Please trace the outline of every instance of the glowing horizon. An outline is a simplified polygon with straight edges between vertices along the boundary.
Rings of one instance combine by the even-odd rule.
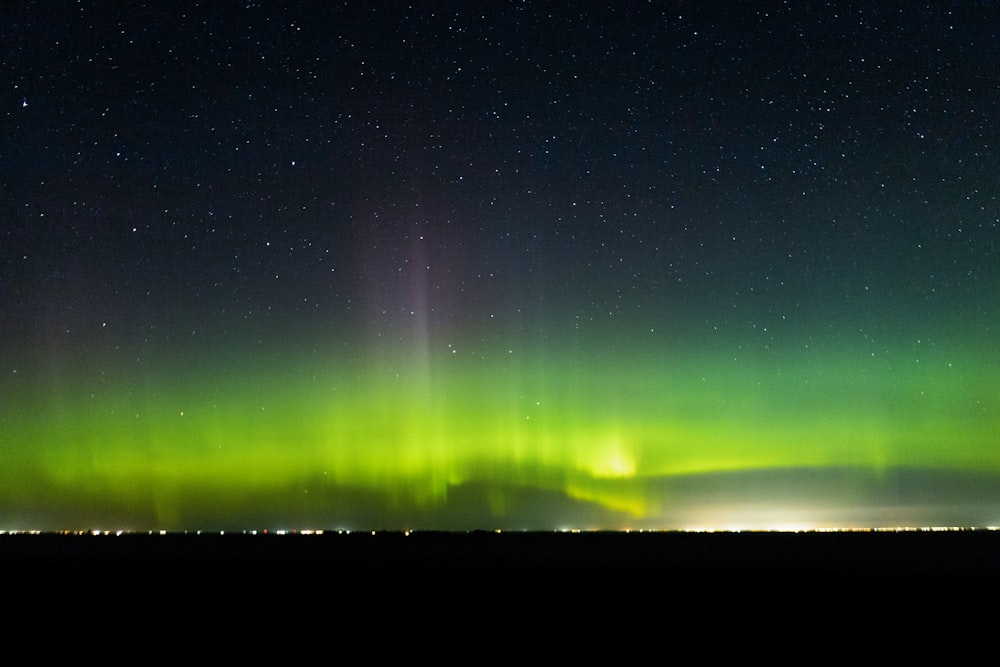
[[[528,366],[514,349],[462,354],[446,345],[425,364],[384,365],[384,358],[291,365],[282,371],[200,369],[186,374],[175,369],[95,386],[84,377],[25,404],[17,419],[6,418],[7,433],[20,433],[18,467],[8,468],[8,480],[28,480],[29,485],[7,484],[7,495],[28,506],[32,487],[46,489],[57,498],[106,498],[110,507],[123,506],[153,522],[148,528],[183,528],[189,511],[205,522],[213,502],[232,511],[241,498],[275,497],[276,505],[308,505],[306,498],[349,488],[384,506],[392,526],[419,525],[423,513],[448,507],[451,489],[478,484],[495,488],[493,506],[478,518],[484,528],[517,520],[505,513],[503,496],[518,488],[554,493],[594,507],[624,525],[675,527],[677,508],[656,482],[687,477],[772,470],[857,468],[875,472],[917,467],[979,474],[996,472],[1000,456],[992,445],[1000,439],[999,394],[982,354],[964,346],[959,354],[899,360],[878,368],[850,347],[775,352],[759,359],[725,358],[718,349],[672,355],[655,347],[619,352],[599,363],[599,347],[578,347],[570,354],[548,351],[544,365]],[[328,509],[331,520],[341,514],[335,504]]]

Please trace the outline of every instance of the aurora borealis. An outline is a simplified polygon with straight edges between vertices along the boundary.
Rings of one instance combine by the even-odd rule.
[[[4,55],[0,277],[0,528],[238,529],[264,527],[483,529],[646,529],[997,525],[1000,521],[1000,203],[998,199],[1000,86],[988,63],[997,60],[1000,15],[990,3],[914,4],[885,8],[836,3],[506,3],[467,8],[460,3],[303,5],[135,3],[123,9],[87,2],[53,8],[32,3],[2,10]]]

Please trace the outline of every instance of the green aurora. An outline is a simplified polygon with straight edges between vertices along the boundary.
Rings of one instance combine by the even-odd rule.
[[[131,529],[252,528],[278,525],[363,528],[538,527],[535,511],[519,495],[545,493],[578,510],[548,511],[546,527],[684,529],[684,498],[671,492],[673,481],[714,474],[785,470],[862,470],[875,476],[907,468],[994,475],[1000,470],[1000,389],[995,381],[1000,363],[995,349],[898,344],[878,355],[840,343],[732,355],[721,347],[669,346],[650,342],[609,351],[595,342],[529,351],[444,344],[439,354],[401,346],[351,358],[287,361],[288,355],[228,356],[229,362],[161,363],[159,373],[82,373],[81,366],[31,387],[29,372],[12,373],[6,380],[2,412],[5,527],[9,529],[107,526]],[[769,499],[768,489],[748,488],[737,491],[733,507]],[[790,516],[797,505],[825,501],[806,496],[783,500]],[[846,503],[862,507],[873,499],[855,489]],[[466,497],[472,488],[481,490],[478,503]]]

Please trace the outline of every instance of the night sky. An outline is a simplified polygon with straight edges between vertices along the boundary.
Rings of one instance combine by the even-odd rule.
[[[1000,525],[1000,7],[994,2],[630,2],[460,2],[18,2],[0,10],[0,529],[404,528],[469,529],[929,526]]]

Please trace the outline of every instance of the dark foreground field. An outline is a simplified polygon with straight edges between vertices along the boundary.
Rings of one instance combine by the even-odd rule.
[[[1000,531],[864,532],[624,533],[612,532],[564,533],[470,532],[457,533],[411,532],[292,534],[137,534],[107,535],[75,534],[0,534],[0,559],[8,565],[47,566],[122,564],[227,566],[232,565],[290,565],[350,568],[356,570],[530,568],[564,572],[585,569],[650,570],[708,572],[810,572],[909,573],[932,572],[993,574],[1000,570]]]

